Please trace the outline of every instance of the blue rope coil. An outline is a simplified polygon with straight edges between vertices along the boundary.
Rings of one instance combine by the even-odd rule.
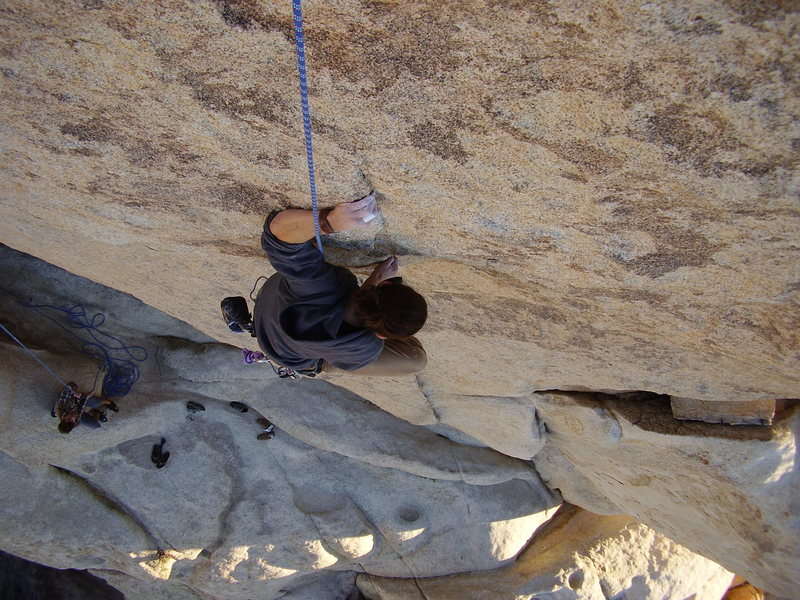
[[[307,74],[301,0],[293,0],[293,12],[301,99],[306,149],[313,217],[316,241],[320,252],[324,254],[321,237],[319,222],[319,214],[314,169],[310,111],[307,84]]]
[[[98,369],[92,389],[96,389],[98,379],[101,373],[105,373],[103,378],[101,396],[117,399],[127,394],[140,377],[140,372],[137,364],[146,360],[148,356],[147,350],[141,346],[134,345],[128,346],[119,338],[107,333],[100,328],[105,322],[106,316],[99,312],[90,317],[82,305],[76,305],[69,308],[45,304],[37,305],[21,301],[22,305],[35,311],[81,342],[80,350],[83,354],[98,360]],[[44,312],[46,310],[58,311],[63,314],[70,330],[54,318]],[[84,331],[89,338],[82,337],[72,330]]]

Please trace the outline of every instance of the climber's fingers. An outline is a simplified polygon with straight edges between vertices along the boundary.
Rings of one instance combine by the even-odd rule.
[[[347,229],[364,227],[378,214],[377,203],[374,193],[354,202],[341,203],[335,207],[328,217],[329,221],[336,231],[341,231]]]
[[[377,202],[374,193],[354,202],[347,203],[353,216],[361,219],[364,221],[370,221],[369,216],[377,213]]]
[[[375,193],[371,192],[370,194],[359,200],[351,202],[345,204],[353,208],[353,210],[361,210],[366,208],[376,203]]]
[[[377,285],[384,281],[398,276],[399,272],[399,261],[397,257],[393,256],[381,262],[374,270],[371,276],[373,284]]]

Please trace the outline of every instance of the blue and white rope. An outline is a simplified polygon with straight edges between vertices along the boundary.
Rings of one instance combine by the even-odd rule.
[[[293,0],[293,6],[294,26],[296,41],[297,56],[305,139],[312,206],[315,234],[319,251],[324,254],[319,224],[319,214],[314,170],[310,112],[307,85],[307,77],[301,0]]]

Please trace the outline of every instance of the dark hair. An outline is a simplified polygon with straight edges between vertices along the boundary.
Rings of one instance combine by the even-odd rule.
[[[73,430],[77,424],[77,422],[62,421],[59,422],[58,429],[61,433],[65,434],[69,434]]]
[[[365,327],[388,339],[400,339],[410,337],[422,328],[427,318],[427,304],[424,298],[409,286],[403,284],[394,283],[390,284],[359,288],[354,297],[356,314],[362,319]]]

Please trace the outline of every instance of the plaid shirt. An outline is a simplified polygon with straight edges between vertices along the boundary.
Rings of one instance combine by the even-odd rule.
[[[76,384],[69,384],[64,388],[55,404],[54,411],[58,418],[62,419],[64,415],[71,414],[81,415],[88,398],[88,394],[79,395]]]

